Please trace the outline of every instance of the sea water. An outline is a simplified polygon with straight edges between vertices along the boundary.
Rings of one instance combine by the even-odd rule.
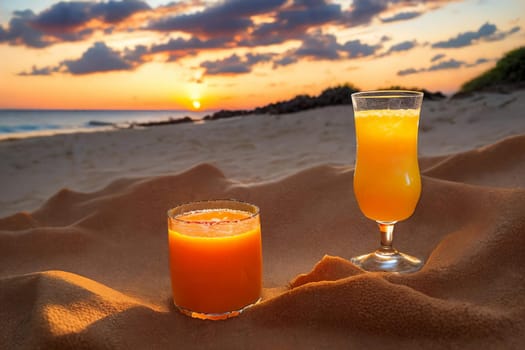
[[[178,119],[188,116],[196,120],[202,119],[208,113],[182,110],[103,110],[33,110],[5,109],[0,111],[0,139],[12,137],[26,137],[38,135],[45,135],[61,133],[70,133],[82,131],[92,131],[118,127],[123,128],[132,126],[138,123],[164,121],[171,119]]]

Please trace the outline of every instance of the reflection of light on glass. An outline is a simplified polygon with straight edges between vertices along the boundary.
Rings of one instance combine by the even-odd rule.
[[[408,173],[405,173],[405,184],[409,186],[412,182],[410,177]]]

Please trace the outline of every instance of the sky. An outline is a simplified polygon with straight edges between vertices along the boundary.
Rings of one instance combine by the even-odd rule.
[[[0,108],[87,109],[186,109],[191,110],[246,109],[288,99],[300,94],[316,95],[326,88],[349,83],[362,90],[385,88],[395,85],[424,88],[449,94],[458,90],[463,83],[489,69],[508,51],[525,45],[525,0],[239,0],[209,1],[115,0],[105,1],[1,0],[0,5]]]

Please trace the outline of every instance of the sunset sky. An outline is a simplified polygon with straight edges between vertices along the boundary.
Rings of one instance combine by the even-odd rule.
[[[172,2],[164,0],[76,1],[21,0],[0,2],[0,108],[105,109],[195,109],[250,108],[304,94],[316,95],[329,86],[351,83],[363,90],[398,85],[423,87],[433,91],[454,92],[467,80],[492,67],[504,53],[525,44],[525,0],[424,0],[253,0],[206,1],[202,0]]]

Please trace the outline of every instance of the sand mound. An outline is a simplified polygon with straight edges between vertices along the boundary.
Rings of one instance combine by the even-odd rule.
[[[523,174],[525,174],[525,135],[520,135],[507,138],[495,144],[478,149],[465,152],[446,157],[440,157],[436,164],[425,170],[425,175],[452,181],[462,182],[479,185],[503,187],[523,187]]]
[[[277,348],[402,347],[521,348],[525,342],[525,259],[522,249],[525,244],[525,190],[524,163],[525,136],[505,139],[494,145],[452,156],[423,159],[423,193],[415,213],[410,219],[397,225],[395,245],[401,250],[424,257],[426,264],[422,271],[409,275],[364,273],[347,261],[350,257],[372,250],[378,243],[377,227],[360,213],[353,196],[351,168],[326,166],[314,167],[274,182],[248,185],[228,179],[214,166],[203,164],[177,175],[137,179],[122,179],[95,193],[77,193],[64,188],[33,213],[20,213],[0,220],[0,342],[7,348],[162,348],[179,346],[185,348]],[[180,314],[171,307],[166,224],[166,210],[180,203],[208,198],[235,198],[258,204],[261,209],[264,263],[264,300],[235,319],[219,322],[193,320]]]

